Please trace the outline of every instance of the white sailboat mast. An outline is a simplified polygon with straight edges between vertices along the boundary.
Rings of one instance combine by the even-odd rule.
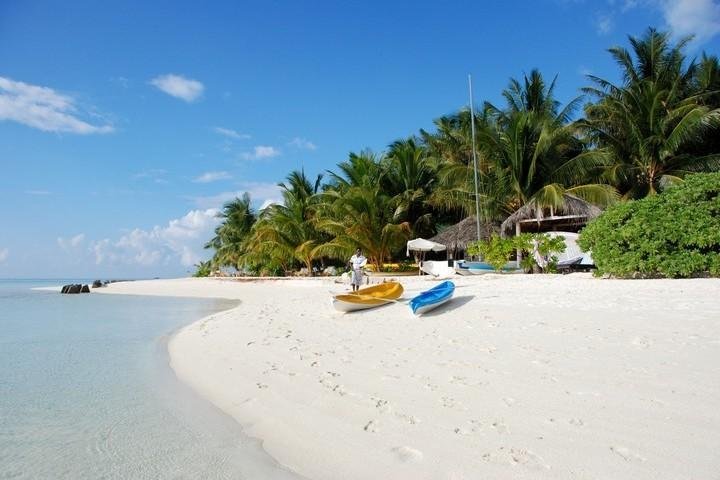
[[[478,182],[478,173],[477,158],[475,140],[475,127],[474,112],[473,97],[472,80],[471,75],[468,75],[469,88],[470,104],[471,125],[472,147],[474,174],[475,201],[476,213],[477,240],[480,241],[480,222],[479,205]]]

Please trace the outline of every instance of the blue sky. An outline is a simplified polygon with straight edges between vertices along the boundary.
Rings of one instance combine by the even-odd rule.
[[[627,45],[626,35],[641,35],[648,26],[671,30],[675,35],[697,34],[690,53],[719,53],[720,6],[716,0],[560,0],[457,2],[319,2],[278,1],[232,2],[127,1],[119,2],[6,0],[0,3],[0,188],[0,277],[143,277],[184,275],[205,253],[201,247],[216,226],[215,209],[240,192],[249,191],[258,207],[279,198],[276,185],[293,169],[303,167],[311,176],[332,168],[350,152],[368,148],[381,152],[391,141],[432,127],[432,120],[467,105],[467,74],[473,74],[475,100],[497,102],[508,80],[538,67],[548,79],[558,74],[558,96],[564,101],[577,96],[588,72],[613,80],[618,73],[605,49],[613,45]]]

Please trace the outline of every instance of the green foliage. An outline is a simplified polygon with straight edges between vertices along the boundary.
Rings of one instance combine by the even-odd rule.
[[[407,272],[417,272],[418,268],[417,264],[410,261],[402,261],[404,262],[397,263],[383,264],[380,270],[382,272],[392,273]]]
[[[632,52],[618,46],[608,50],[621,69],[622,83],[616,84],[594,76],[588,77],[594,85],[582,90],[598,100],[585,106],[585,117],[577,124],[596,148],[586,153],[589,163],[595,163],[603,178],[618,189],[624,198],[637,199],[652,195],[677,182],[689,173],[715,171],[720,167],[717,138],[720,127],[720,113],[717,95],[717,58],[705,56],[699,66],[694,61],[688,62],[683,52],[690,38],[681,39],[673,46],[670,34],[649,28],[643,37],[630,37]]]
[[[534,244],[537,243],[539,253],[548,259],[548,265],[542,270],[548,272],[556,271],[558,257],[551,254],[564,252],[566,247],[564,239],[560,237],[552,237],[546,234],[534,234],[526,233],[515,237],[503,238],[495,234],[485,241],[473,242],[468,245],[467,252],[473,256],[478,255],[486,262],[499,271],[504,267],[513,253],[519,250],[522,254],[521,267],[528,271],[539,267],[532,254],[534,250]]]
[[[306,176],[304,171],[292,171],[287,178],[287,183],[279,183],[283,198],[283,204],[273,204],[264,209],[253,228],[244,254],[241,258],[245,264],[257,265],[260,272],[269,271],[288,270],[297,264],[303,265],[309,272],[313,272],[313,263],[322,256],[318,251],[318,246],[328,239],[317,227],[317,212],[322,175],[318,175],[314,182]]]
[[[204,247],[215,250],[212,263],[217,266],[228,266],[241,270],[240,258],[245,250],[246,242],[257,219],[257,215],[251,207],[251,200],[248,193],[244,193],[241,197],[237,197],[224,205],[222,211],[217,215],[221,222],[215,230],[215,236]]]
[[[202,261],[195,265],[196,269],[195,274],[194,272],[193,277],[208,277],[212,272],[213,265],[211,261]]]
[[[331,189],[323,195],[323,206],[318,226],[320,230],[332,236],[333,240],[318,247],[318,253],[334,258],[347,260],[355,248],[361,247],[367,256],[370,263],[377,268],[391,258],[391,253],[403,246],[410,236],[411,227],[409,222],[399,222],[393,215],[392,198],[378,185],[364,187],[352,186],[340,191]]]
[[[576,125],[570,120],[580,101],[578,97],[563,107],[555,97],[555,80],[547,84],[539,71],[535,70],[521,80],[511,79],[509,86],[502,93],[507,105],[503,108],[486,103],[475,124],[478,156],[478,195],[484,221],[501,220],[530,201],[542,207],[563,208],[565,192],[599,204],[613,203],[617,196],[614,188],[602,181],[590,177],[590,172],[596,168],[596,161],[585,155],[586,145],[578,138]],[[453,116],[444,117],[436,121],[437,133],[421,132],[431,155],[442,160],[438,172],[438,180],[430,199],[433,204],[462,209],[467,213],[475,213],[475,199],[474,190],[475,170],[472,160],[469,112],[463,111]]]
[[[394,142],[389,146],[389,151],[385,161],[385,174],[383,178],[383,188],[387,191],[394,193],[390,204],[395,207],[393,216],[395,221],[406,221],[411,227],[413,237],[432,237],[435,232],[435,217],[433,209],[429,207],[429,197],[435,185],[437,177],[435,163],[428,155],[428,151],[426,147],[419,144],[416,138],[412,137],[407,139]]]
[[[597,267],[596,275],[608,274],[619,277],[645,278],[650,277],[686,277],[707,275],[720,276],[720,173],[689,175],[682,184],[669,188],[663,193],[640,200],[622,203],[610,208],[583,230],[578,243],[585,250],[591,250]]]
[[[543,233],[535,234],[525,233],[513,238],[514,245],[516,249],[521,251],[522,254],[521,267],[528,271],[534,270],[537,268],[544,272],[552,273],[557,271],[558,256],[553,254],[558,254],[564,252],[567,247],[563,238],[559,236],[552,236]],[[540,255],[547,259],[547,264],[544,268],[539,266],[533,254],[535,248],[535,244]]]
[[[472,255],[478,255],[482,256],[483,260],[492,266],[495,270],[500,271],[506,264],[515,249],[515,243],[513,238],[503,238],[494,233],[487,241],[474,242],[468,245],[467,251]]]
[[[284,268],[280,265],[273,263],[269,263],[263,266],[258,272],[260,276],[282,277],[286,275]]]

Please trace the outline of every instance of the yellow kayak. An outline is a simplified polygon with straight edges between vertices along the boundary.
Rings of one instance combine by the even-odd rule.
[[[387,282],[381,284],[361,289],[353,293],[334,295],[332,302],[335,309],[339,311],[346,312],[372,308],[390,303],[399,298],[403,293],[403,288],[401,284],[397,282]]]

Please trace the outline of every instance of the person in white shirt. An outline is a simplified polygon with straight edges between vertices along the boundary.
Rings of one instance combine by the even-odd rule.
[[[362,268],[366,265],[367,261],[366,257],[362,255],[362,251],[361,248],[357,248],[356,252],[350,259],[349,264],[352,270],[352,274],[351,283],[353,292],[359,289],[362,284],[363,277],[363,273]]]

